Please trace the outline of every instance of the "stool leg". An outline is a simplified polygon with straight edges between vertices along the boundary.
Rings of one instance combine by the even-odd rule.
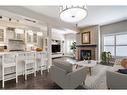
[[[5,86],[4,81],[4,68],[3,66],[2,75],[2,88],[6,87]]]
[[[43,73],[42,67],[41,66],[41,76]]]
[[[49,73],[49,68],[47,69],[48,71]]]
[[[27,74],[26,63],[25,66],[25,80],[27,80]]]
[[[34,64],[34,77],[36,77],[36,61]]]
[[[18,76],[17,65],[16,66],[16,83],[18,83]]]
[[[34,72],[34,77],[36,77],[36,69]]]

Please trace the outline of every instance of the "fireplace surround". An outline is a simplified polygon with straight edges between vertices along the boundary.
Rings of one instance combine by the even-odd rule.
[[[79,60],[83,60],[84,59],[83,56],[87,55],[89,52],[90,56],[91,61],[92,60],[96,60],[97,58],[97,45],[77,45],[76,48],[76,59]]]

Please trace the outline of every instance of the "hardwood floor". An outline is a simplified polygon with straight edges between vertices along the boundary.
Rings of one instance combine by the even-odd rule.
[[[19,76],[18,80],[19,78],[19,80],[17,84],[15,83],[15,79],[11,80],[5,82],[5,88],[3,89],[2,86],[2,80],[0,83],[0,87],[1,91],[2,89],[4,90],[8,90],[23,89],[62,89],[50,79],[50,74],[46,71],[45,70],[43,75],[40,74],[40,72],[38,72],[36,77],[35,78],[33,74],[29,75],[28,76],[28,80],[25,81],[24,78],[24,76]],[[81,86],[80,86],[76,89],[85,89]]]

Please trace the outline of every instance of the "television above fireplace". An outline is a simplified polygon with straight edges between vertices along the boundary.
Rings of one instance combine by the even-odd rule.
[[[61,51],[61,46],[59,45],[52,45],[52,53],[62,52]]]

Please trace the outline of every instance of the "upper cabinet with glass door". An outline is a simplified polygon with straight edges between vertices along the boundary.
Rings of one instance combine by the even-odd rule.
[[[33,43],[37,44],[38,43],[37,38],[37,33],[35,33],[37,32],[33,33]]]
[[[15,29],[15,39],[19,40],[23,40],[24,42],[25,38],[25,31],[22,29]]]
[[[28,30],[27,32],[26,30],[27,38],[27,43],[33,43],[33,31],[32,30]]]
[[[0,43],[4,43],[5,41],[5,28],[4,27],[0,27]]]

